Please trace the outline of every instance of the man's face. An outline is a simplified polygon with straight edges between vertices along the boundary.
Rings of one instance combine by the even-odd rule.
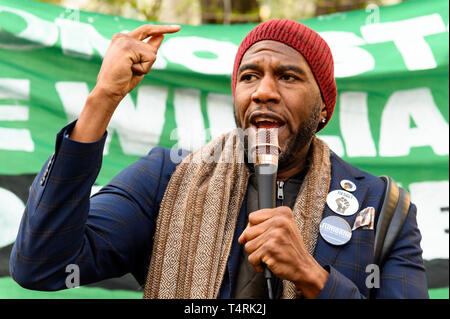
[[[287,163],[310,142],[317,129],[321,115],[326,118],[326,111],[320,95],[320,91],[310,68],[303,56],[296,50],[282,43],[269,40],[265,40],[256,43],[247,50],[242,59],[237,75],[234,106],[236,125],[243,129],[263,127],[278,127],[279,144],[281,151],[279,162],[280,167]]]

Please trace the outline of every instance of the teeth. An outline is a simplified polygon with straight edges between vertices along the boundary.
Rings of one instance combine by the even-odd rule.
[[[270,122],[277,123],[277,121],[273,119],[269,118],[261,117],[256,117],[254,121],[256,123],[260,123],[258,122],[265,121]]]

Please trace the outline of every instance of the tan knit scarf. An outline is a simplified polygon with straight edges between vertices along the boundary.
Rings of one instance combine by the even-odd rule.
[[[237,218],[246,192],[249,175],[248,169],[244,161],[244,150],[236,129],[210,142],[197,151],[190,154],[178,165],[167,186],[160,208],[152,253],[143,298],[217,298],[223,279],[232,243]],[[313,149],[308,172],[301,187],[293,210],[297,224],[302,234],[305,245],[312,256],[316,245],[321,218],[330,184],[331,169],[328,146],[314,137],[312,145]],[[283,298],[293,298],[297,297],[294,283],[284,280],[283,285]]]

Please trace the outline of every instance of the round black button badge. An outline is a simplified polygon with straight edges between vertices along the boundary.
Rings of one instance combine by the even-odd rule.
[[[322,237],[325,241],[333,245],[337,245],[337,246],[346,244],[350,240],[352,236],[352,231],[350,225],[343,218],[336,216],[330,216],[323,219],[320,224],[319,230]]]

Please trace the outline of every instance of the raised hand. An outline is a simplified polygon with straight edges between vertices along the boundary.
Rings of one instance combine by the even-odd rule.
[[[176,32],[180,30],[180,26],[176,25],[144,25],[126,34],[119,33],[114,36],[106,53],[97,79],[97,83],[94,89],[90,94],[75,126],[70,136],[71,139],[80,142],[92,142],[101,138],[105,132],[111,118],[115,110],[123,98],[138,85],[143,78],[150,70],[156,59],[157,52],[164,38],[164,34]],[[146,43],[142,41],[150,37]]]
[[[144,25],[126,34],[118,33],[114,35],[104,59],[98,76],[96,88],[100,89],[114,100],[121,100],[127,94],[135,88],[143,78],[150,70],[156,59],[157,52],[164,38],[164,33],[173,33],[180,30],[180,26],[176,25]],[[150,37],[147,43],[142,41]]]

